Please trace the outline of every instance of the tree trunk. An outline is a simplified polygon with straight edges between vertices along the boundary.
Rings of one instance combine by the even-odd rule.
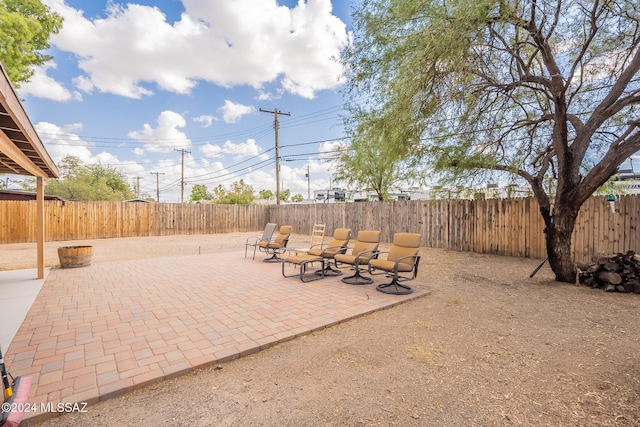
[[[554,212],[548,225],[546,231],[546,245],[549,264],[558,281],[574,283],[576,276],[576,268],[571,253],[571,238],[574,228],[578,210],[562,206],[555,206]]]

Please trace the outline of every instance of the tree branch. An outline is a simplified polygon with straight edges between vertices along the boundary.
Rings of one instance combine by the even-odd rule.
[[[591,30],[583,44],[579,54],[574,62],[568,75],[566,84],[570,85],[577,68],[583,65],[583,61],[584,57],[596,35],[599,29],[597,25],[597,20],[605,10],[603,6],[599,11],[598,8],[599,2],[594,2],[592,10],[590,12],[590,18],[589,22]]]
[[[605,121],[625,106],[630,105],[631,100],[623,98],[619,99],[630,82],[640,70],[640,49],[636,49],[636,51],[628,66],[624,69],[608,94],[595,109],[590,118],[585,125],[589,129],[594,131]],[[638,102],[635,92],[631,97],[635,102]],[[618,106],[616,106],[617,103],[622,103]]]

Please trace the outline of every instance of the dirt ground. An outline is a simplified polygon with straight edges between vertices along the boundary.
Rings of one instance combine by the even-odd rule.
[[[542,261],[423,248],[418,281],[432,290],[429,296],[299,338],[232,362],[214,366],[88,407],[87,413],[66,415],[45,421],[40,426],[285,426],[376,426],[510,426],[639,426],[640,422],[640,295],[613,294],[580,286],[555,282],[547,264],[532,279],[528,276]],[[88,243],[94,245],[94,262],[158,256],[176,256],[242,249],[247,233],[221,235],[98,240],[87,242],[48,242],[46,254],[47,265],[57,265],[55,247]],[[35,244],[3,245],[0,269],[35,267]]]

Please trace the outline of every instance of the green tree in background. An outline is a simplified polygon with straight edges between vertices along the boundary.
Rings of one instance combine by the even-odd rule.
[[[413,153],[422,155],[425,166],[433,172],[463,182],[479,177],[501,178],[501,174],[513,174],[529,184],[538,202],[546,227],[546,247],[550,265],[559,281],[574,282],[576,272],[571,253],[571,237],[580,206],[616,172],[618,166],[640,149],[640,33],[640,0],[447,0],[365,0],[354,14],[355,36],[353,45],[343,52],[349,86],[348,95],[356,129],[361,121],[367,130],[372,115],[384,122],[383,129],[392,131],[379,140],[370,140],[383,152],[394,152],[401,156]]]
[[[231,204],[250,205],[255,199],[254,191],[251,186],[247,184],[241,179],[239,182],[232,183],[229,189],[227,189],[221,184],[216,187],[213,192],[212,199],[218,204]]]
[[[273,191],[269,190],[261,190],[259,193],[259,199],[266,200],[268,200],[274,197],[275,197]]]
[[[389,199],[389,191],[394,188],[399,188],[415,182],[419,182],[423,180],[421,172],[421,159],[401,146],[392,145],[386,142],[400,139],[403,135],[395,135],[396,132],[402,133],[404,128],[387,122],[374,111],[352,110],[351,119],[346,123],[348,132],[351,136],[351,145],[341,152],[336,162],[335,180],[346,184],[350,187],[374,192],[380,201]]]
[[[290,197],[291,191],[290,189],[285,189],[280,191],[280,200],[286,202],[288,202]]]
[[[214,199],[212,195],[208,192],[206,185],[196,184],[192,186],[192,188],[189,200],[189,203],[193,203],[197,201],[208,200]]]
[[[299,203],[303,201],[304,199],[303,195],[299,193],[291,197],[291,201],[295,203]]]
[[[45,194],[58,196],[67,200],[120,201],[134,198],[133,189],[126,183],[126,176],[121,172],[111,167],[99,164],[84,165],[78,157],[67,155],[58,164],[61,175],[61,179],[52,179],[46,182],[44,189]]]
[[[28,81],[34,73],[34,66],[41,65],[50,60],[51,56],[41,52],[50,47],[48,40],[51,35],[58,33],[62,26],[63,20],[61,16],[53,12],[38,0],[0,0],[0,61],[6,70],[10,80],[17,87],[23,82]]]

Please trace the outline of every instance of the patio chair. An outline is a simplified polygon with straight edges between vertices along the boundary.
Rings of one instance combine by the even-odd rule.
[[[335,254],[335,260],[336,264],[342,263],[351,265],[355,272],[353,275],[342,278],[343,282],[348,284],[359,285],[369,284],[373,282],[372,278],[362,276],[360,266],[364,266],[368,265],[369,261],[377,257],[381,232],[373,230],[364,230],[358,232],[356,241],[352,249],[350,254]]]
[[[286,249],[292,230],[292,226],[281,226],[277,236],[268,241],[260,241],[258,244],[258,250],[273,255],[269,258],[262,261],[266,262],[279,262],[283,260],[277,255],[284,253]]]
[[[313,246],[305,253],[297,253],[293,255],[285,257],[282,264],[282,275],[285,277],[294,277],[285,273],[285,264],[290,263],[299,266],[299,273],[294,274],[300,277],[301,281],[305,282],[320,279],[328,275],[338,275],[343,273],[341,271],[332,268],[330,264],[335,255],[346,251],[350,236],[352,230],[344,228],[339,228],[334,231],[334,236],[325,248],[320,245]],[[307,274],[307,268],[315,262],[321,263],[321,268],[313,273],[313,275]]]
[[[245,259],[247,256],[247,251],[250,246],[254,247],[253,248],[253,259],[255,259],[256,250],[260,242],[268,242],[270,241],[277,226],[277,224],[273,223],[268,223],[264,229],[262,237],[250,237],[246,239],[245,246]]]
[[[413,280],[417,275],[420,256],[418,255],[421,237],[420,234],[410,233],[396,233],[393,239],[393,243],[389,251],[381,252],[378,254],[387,254],[386,259],[371,259],[368,264],[368,272],[373,275],[380,274],[384,274],[392,279],[391,283],[377,285],[376,290],[384,293],[398,295],[404,295],[412,293],[412,288],[400,283],[406,281]],[[377,274],[375,270],[383,270]]]

